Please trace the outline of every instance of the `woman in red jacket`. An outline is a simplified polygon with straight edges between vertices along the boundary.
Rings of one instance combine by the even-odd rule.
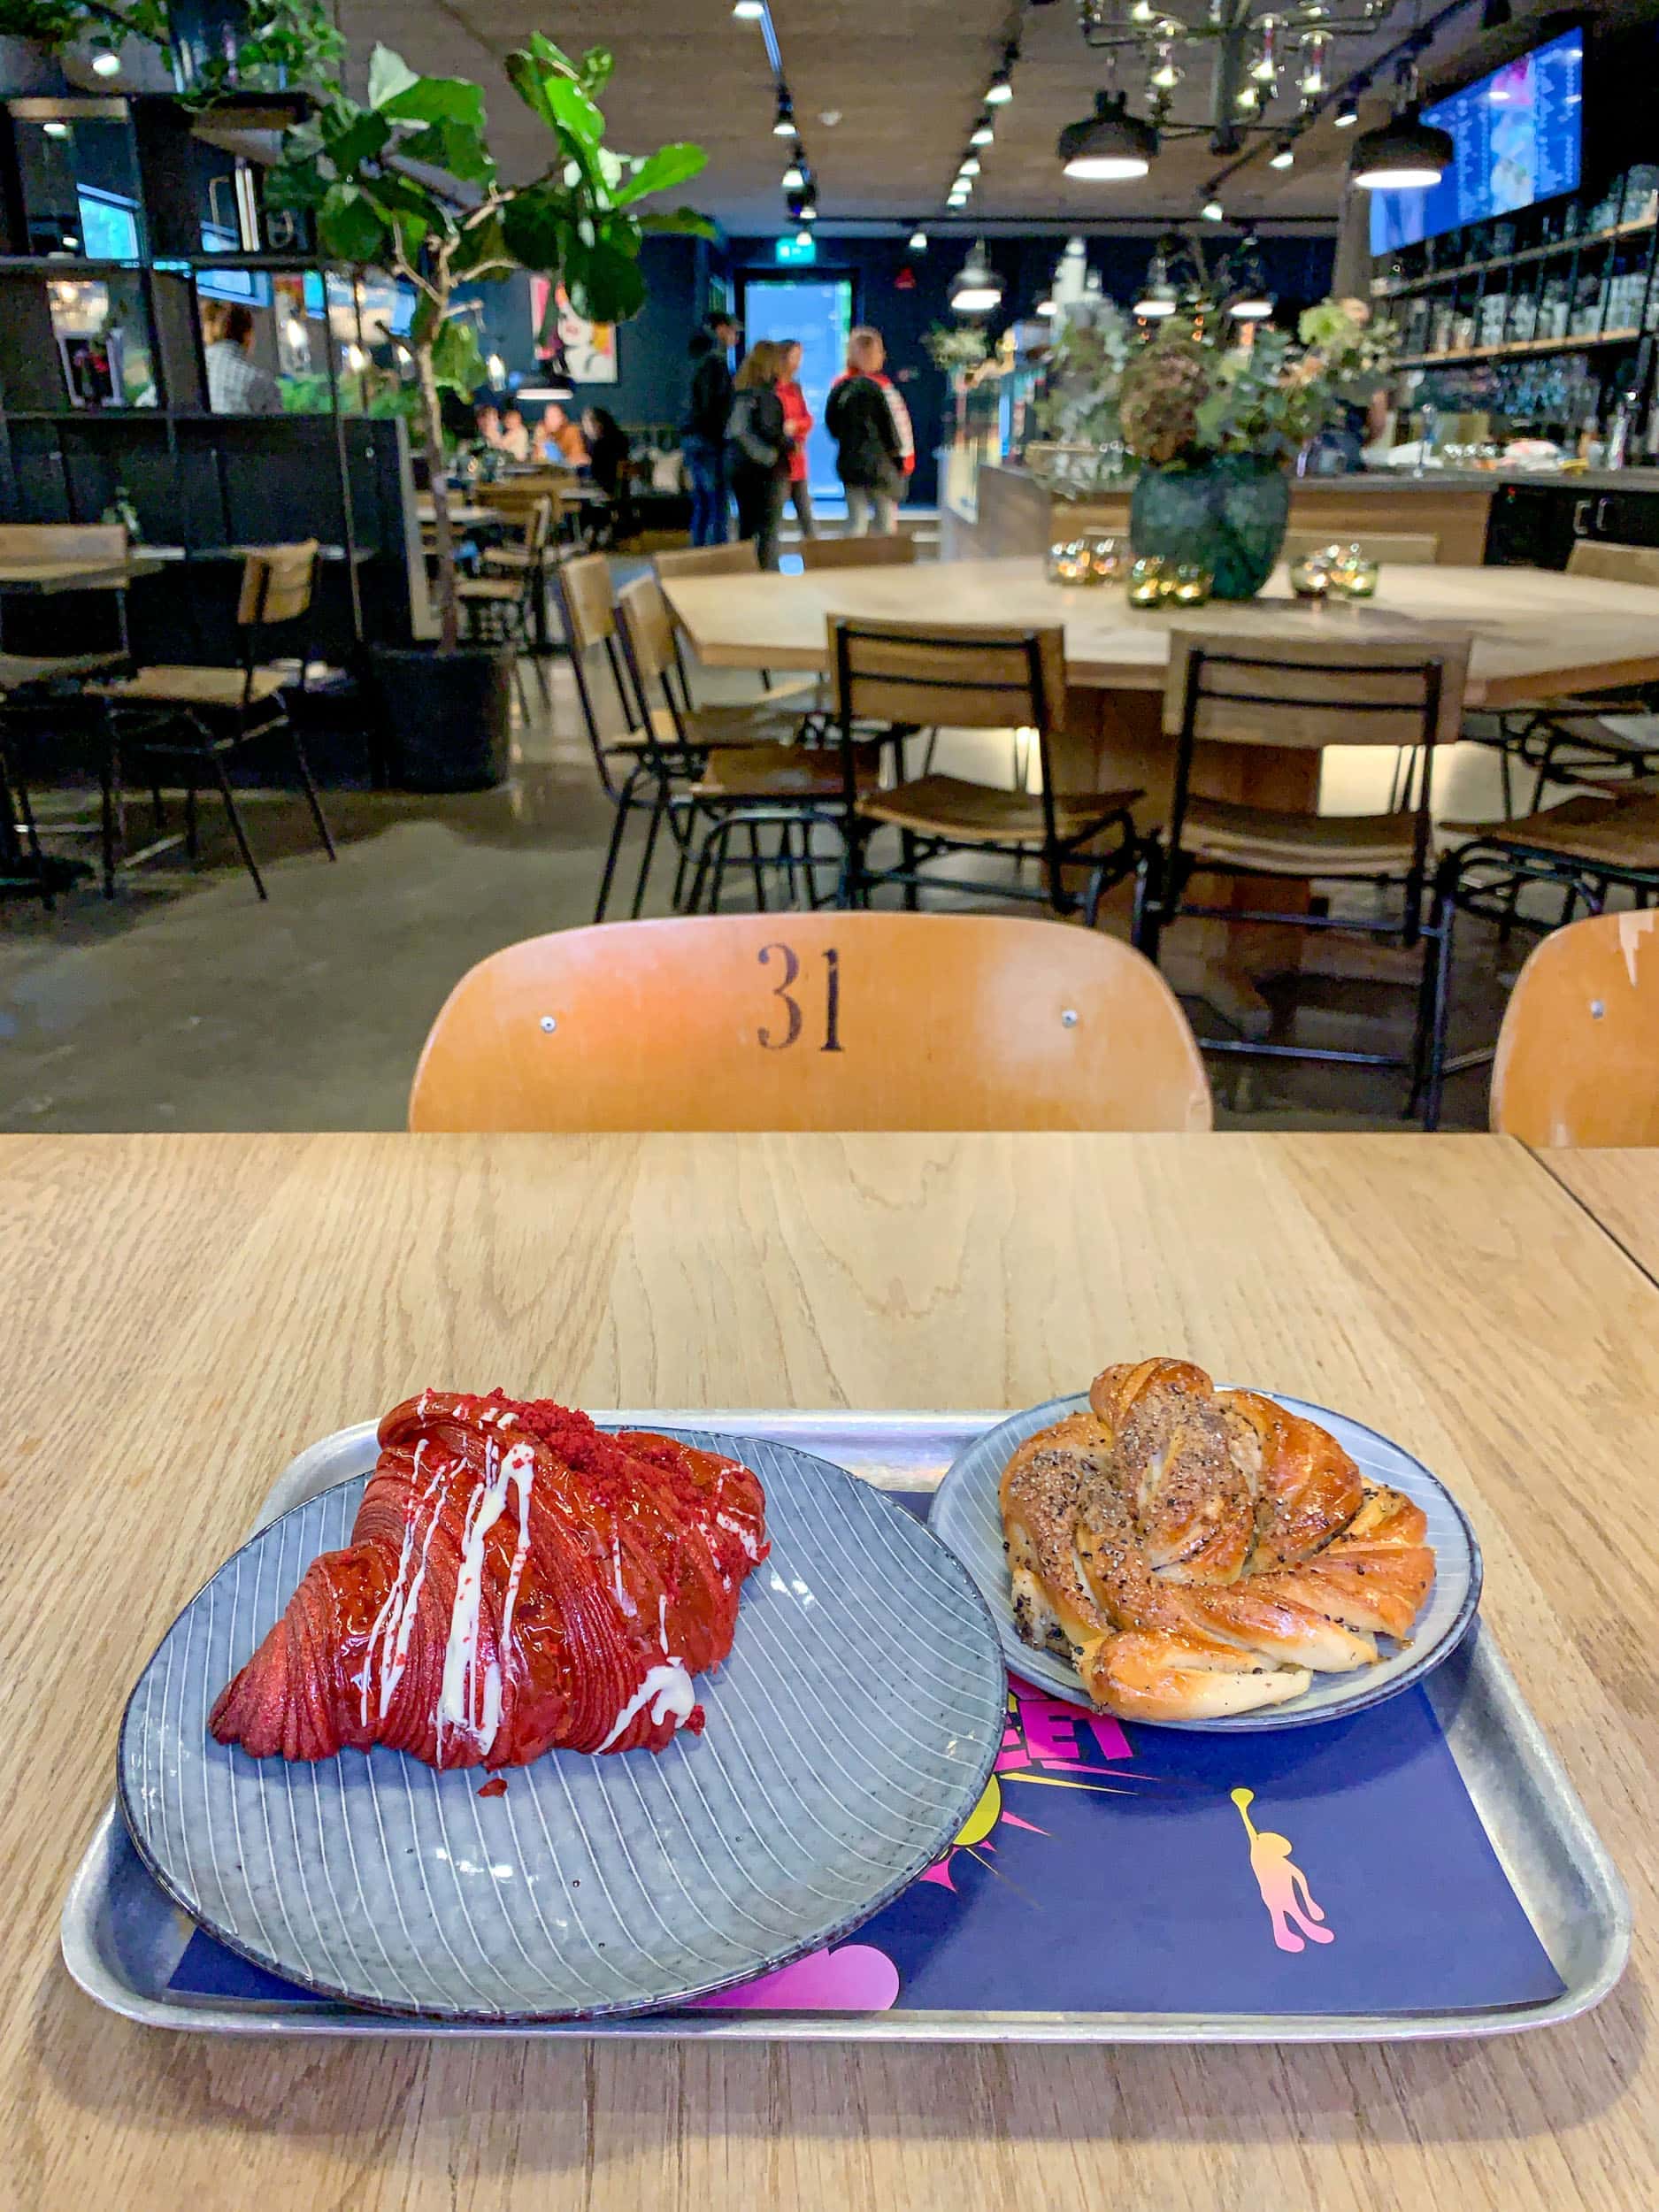
[[[810,488],[806,442],[814,423],[797,379],[803,351],[799,342],[790,341],[783,342],[784,374],[777,388],[784,410],[787,430],[789,437],[789,495],[803,538],[815,537],[816,528]]]

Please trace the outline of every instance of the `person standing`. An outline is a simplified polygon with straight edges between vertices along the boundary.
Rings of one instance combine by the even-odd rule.
[[[691,542],[695,547],[727,542],[727,485],[725,442],[734,387],[727,358],[737,337],[731,318],[719,315],[692,336],[688,350],[693,366],[688,407],[682,431],[682,453],[691,491]]]
[[[782,376],[778,388],[790,442],[788,459],[788,495],[804,539],[817,535],[810,488],[806,444],[814,422],[798,380],[803,349],[798,341],[786,341],[781,343]]]
[[[846,371],[832,386],[826,410],[826,424],[837,444],[837,469],[847,496],[849,534],[857,536],[870,534],[892,534],[896,531],[898,503],[915,461],[909,414],[901,396],[884,373],[885,347],[878,331],[862,326],[849,334]]]
[[[777,388],[781,378],[783,349],[773,342],[762,340],[750,348],[737,373],[726,446],[731,482],[737,506],[740,537],[755,541],[759,565],[764,569],[777,569],[779,529],[789,482],[790,444],[783,404]]]
[[[275,376],[251,359],[257,326],[251,310],[242,303],[212,302],[204,312],[204,361],[209,409],[212,413],[259,414],[280,412],[282,405],[280,389]]]

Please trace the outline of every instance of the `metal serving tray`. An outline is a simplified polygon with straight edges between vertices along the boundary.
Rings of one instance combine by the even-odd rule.
[[[143,2024],[223,2035],[475,2036],[918,2042],[1210,2043],[1386,2041],[1492,2035],[1567,2021],[1595,2006],[1615,1985],[1626,1961],[1632,1920],[1625,1892],[1583,1807],[1501,1655],[1478,1623],[1462,1647],[1424,1685],[1465,1786],[1507,1878],[1564,1986],[1548,2001],[1457,2012],[1363,2015],[972,2012],[841,2014],[749,2011],[681,2013],[527,2027],[454,2024],[373,2015],[329,2001],[206,1998],[167,1987],[194,1930],[144,1871],[111,1802],[72,1883],[60,1924],[64,1961],[79,1985],[104,2007]],[[1003,1414],[653,1410],[597,1415],[603,1425],[687,1427],[773,1438],[818,1454],[884,1487],[931,1490],[962,1448]],[[266,1499],[255,1527],[374,1463],[376,1424],[367,1421],[325,1438],[294,1459]]]

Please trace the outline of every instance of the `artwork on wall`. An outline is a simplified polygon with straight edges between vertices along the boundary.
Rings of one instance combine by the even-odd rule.
[[[618,379],[617,326],[593,322],[575,312],[562,285],[554,289],[549,317],[549,284],[545,277],[531,277],[532,318],[538,358],[576,385],[615,384]]]

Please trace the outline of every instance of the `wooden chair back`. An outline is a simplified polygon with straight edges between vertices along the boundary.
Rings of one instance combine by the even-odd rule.
[[[756,574],[760,572],[757,548],[752,539],[699,548],[674,548],[653,555],[653,565],[658,579],[695,576]]]
[[[1659,588],[1659,549],[1614,541],[1579,540],[1571,549],[1566,572],[1596,579]]]
[[[915,539],[905,532],[885,535],[804,539],[796,548],[806,572],[825,569],[911,565],[918,557]]]
[[[0,525],[0,559],[12,562],[73,560],[119,562],[126,559],[128,549],[127,531],[122,524],[88,525]]]
[[[1598,915],[1557,930],[1539,942],[1520,973],[1505,1010],[1494,1066],[1489,1112],[1493,1130],[1538,1148],[1659,1146],[1659,911],[1640,910]]]
[[[617,592],[614,602],[615,621],[640,698],[648,700],[666,684],[676,665],[672,618],[665,597],[654,574],[636,577]]]
[[[1037,629],[934,625],[921,632],[909,623],[831,618],[828,627],[834,704],[842,721],[870,720],[918,726],[1031,727],[1046,735],[1063,715],[1066,680],[1062,627],[1056,626]]]
[[[296,543],[274,545],[251,550],[244,562],[236,616],[238,625],[258,629],[295,620],[308,611],[311,604],[319,552],[319,542],[314,539]]]
[[[1452,741],[1459,735],[1471,639],[1450,633],[1427,642],[1361,642],[1340,636],[1304,641],[1266,641],[1248,632],[1172,630],[1163,712],[1165,733],[1200,741],[1318,748],[1329,745],[1413,747],[1430,741]]]
[[[1439,565],[1441,543],[1437,534],[1362,531],[1355,534],[1294,529],[1286,534],[1282,557],[1288,565],[1324,549],[1333,542],[1344,548],[1357,544],[1363,557],[1384,565]]]
[[[565,562],[556,571],[553,580],[561,607],[569,643],[573,652],[582,653],[616,636],[616,625],[609,562],[603,554],[590,554]]]
[[[691,918],[580,927],[519,942],[488,958],[460,980],[433,1026],[413,1080],[408,1124],[419,1131],[1208,1130],[1212,1114],[1204,1069],[1183,1011],[1156,968],[1118,939],[1053,923],[995,916],[817,911]]]

